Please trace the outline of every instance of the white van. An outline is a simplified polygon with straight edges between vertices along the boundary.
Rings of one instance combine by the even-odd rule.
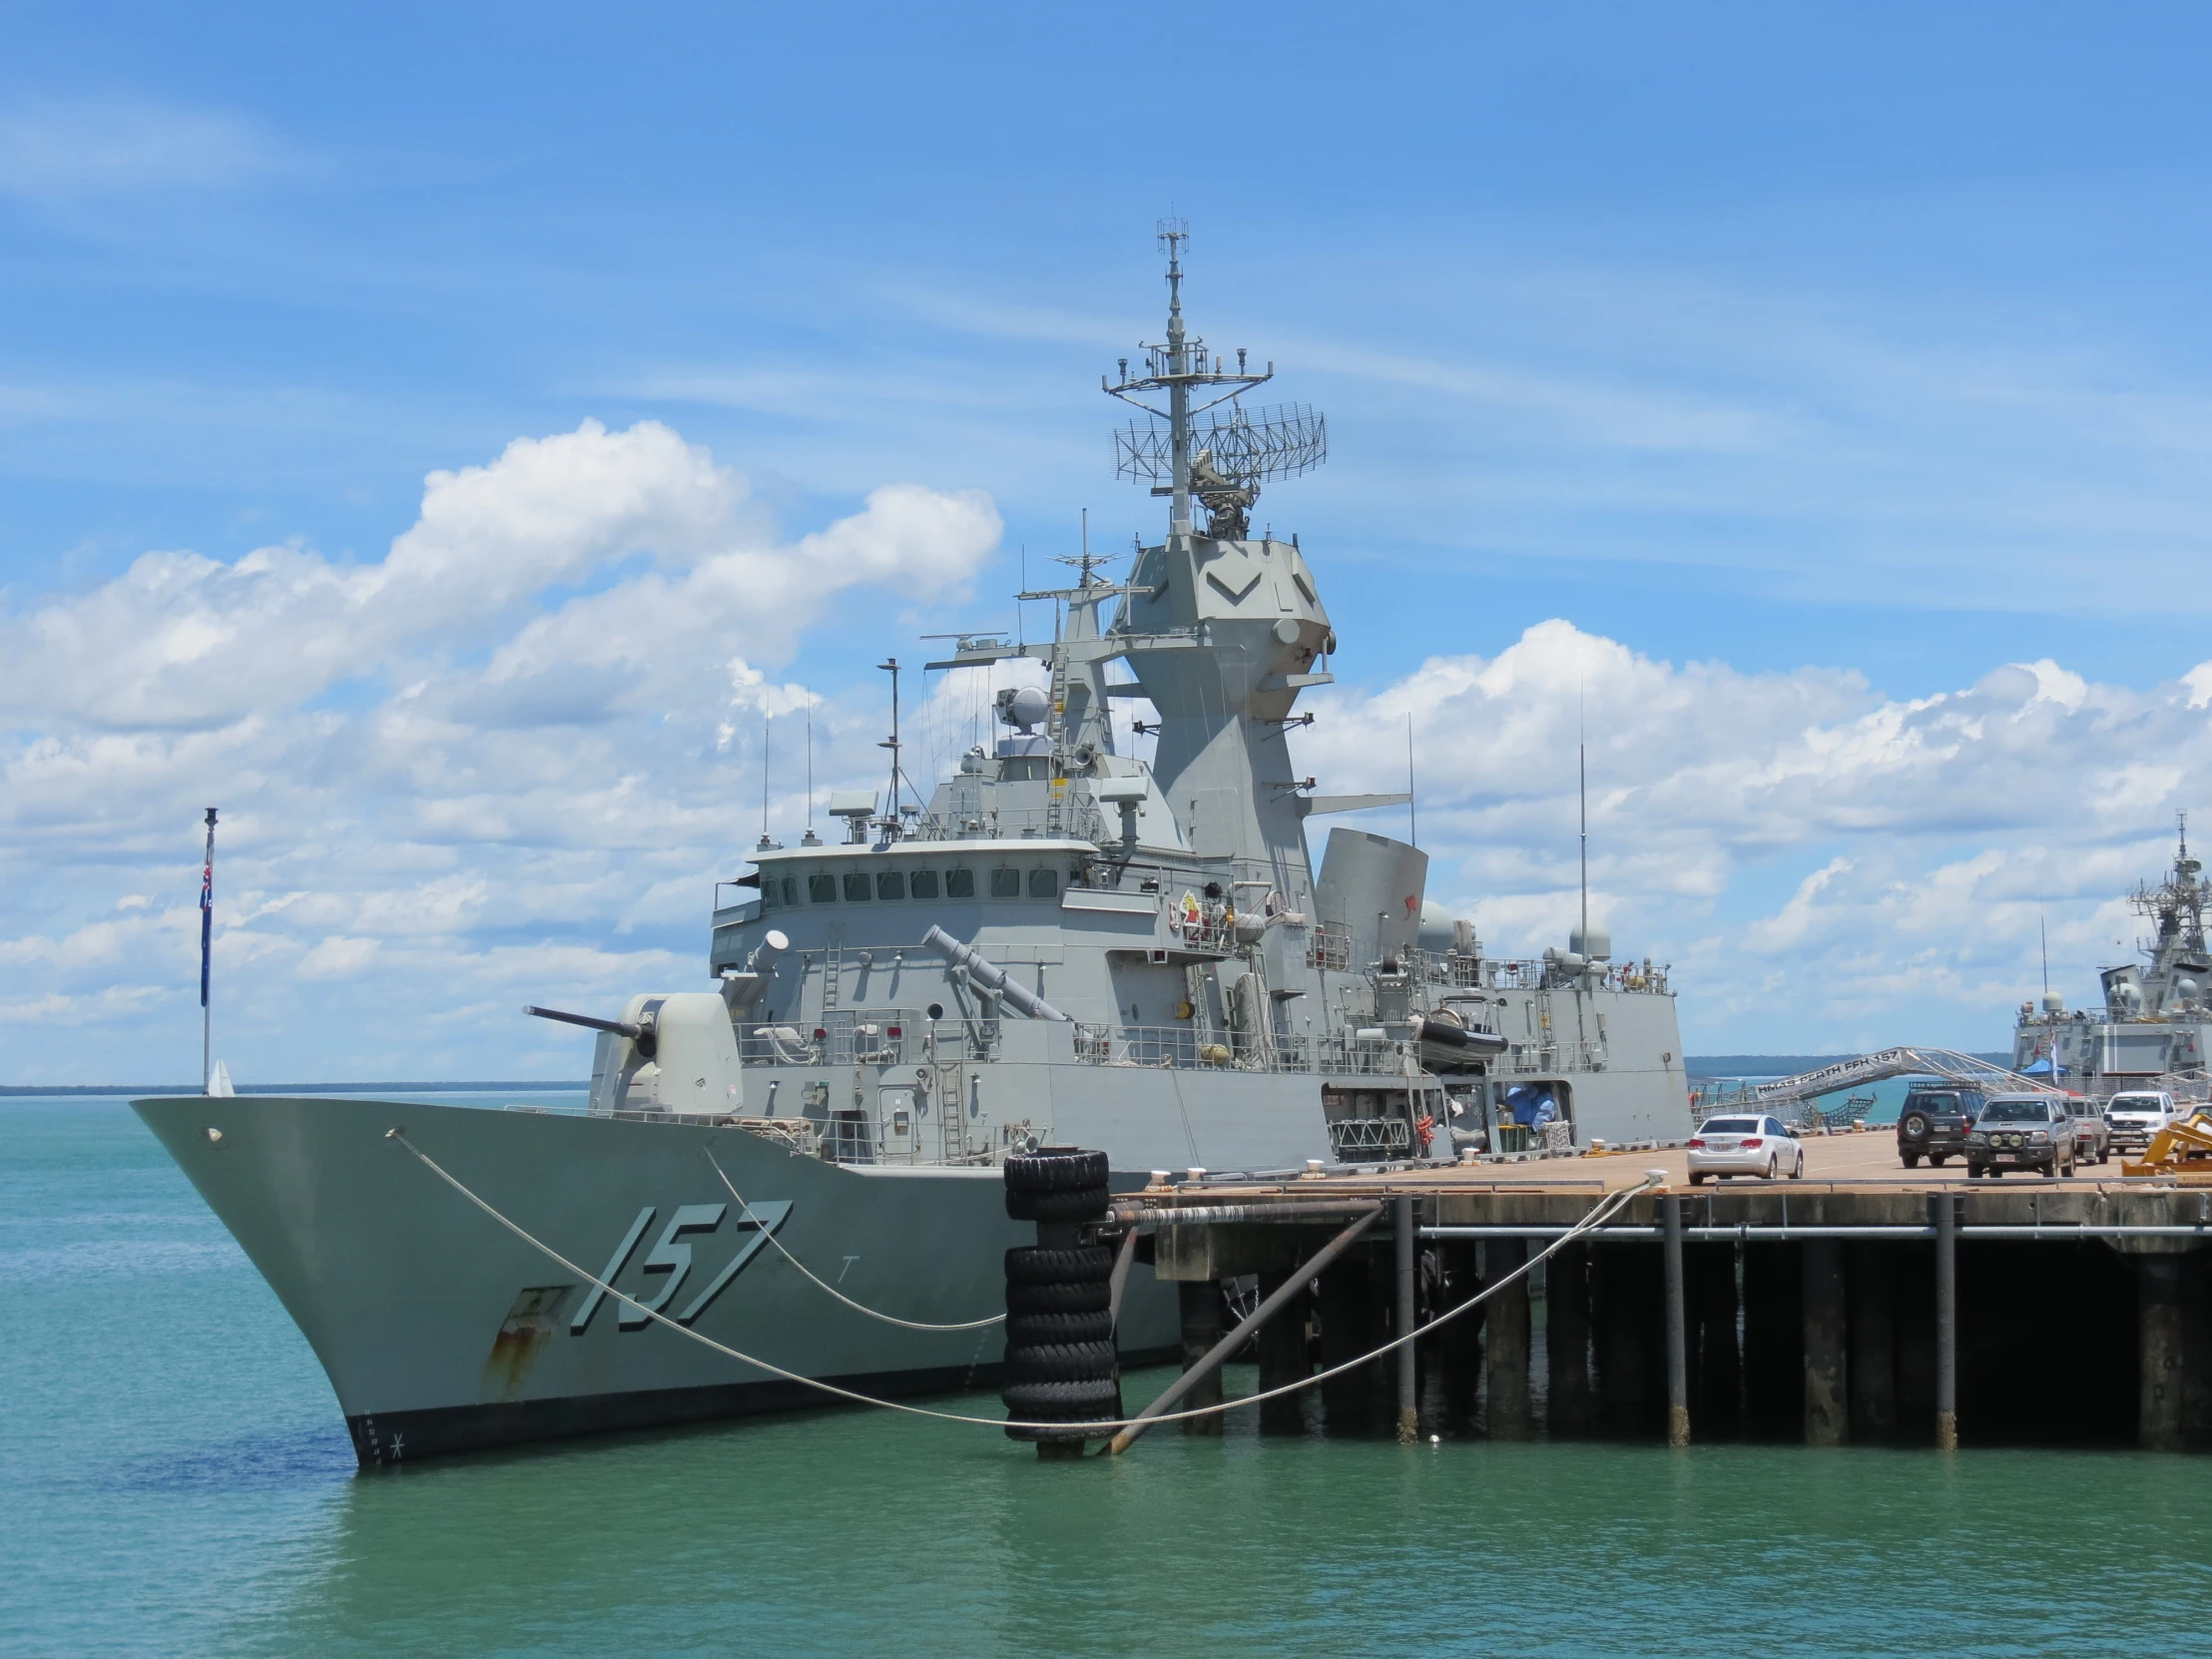
[[[2181,1115],[2170,1093],[2163,1090],[2131,1090],[2114,1093],[2106,1104],[2106,1118],[2111,1130],[2111,1143],[2116,1148],[2143,1148],[2155,1133]]]

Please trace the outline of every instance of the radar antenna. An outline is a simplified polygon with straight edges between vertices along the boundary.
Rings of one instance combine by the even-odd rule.
[[[1191,500],[1195,494],[1208,513],[1208,535],[1226,540],[1245,536],[1262,479],[1296,476],[1320,464],[1327,456],[1326,418],[1304,403],[1247,410],[1236,400],[1274,376],[1272,360],[1264,372],[1249,372],[1245,348],[1236,351],[1236,370],[1228,371],[1220,354],[1209,355],[1203,338],[1187,335],[1181,307],[1181,255],[1190,241],[1187,221],[1166,218],[1158,223],[1158,240],[1166,255],[1170,304],[1166,342],[1141,344],[1140,372],[1132,375],[1128,357],[1118,360],[1118,377],[1102,377],[1102,389],[1154,417],[1114,431],[1116,475],[1153,483],[1153,494],[1171,497],[1171,538],[1188,538],[1192,533]],[[1193,406],[1194,388],[1229,388]],[[1138,393],[1166,392],[1169,406],[1161,410]]]

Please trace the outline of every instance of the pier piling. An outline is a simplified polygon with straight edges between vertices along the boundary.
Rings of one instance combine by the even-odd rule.
[[[1329,1429],[1363,1434],[1389,1420],[1397,1433],[1478,1422],[1497,1440],[1591,1432],[1685,1445],[1737,1435],[1818,1445],[1913,1442],[1958,1447],[1962,1390],[1974,1397],[1973,1436],[1984,1443],[2106,1443],[2133,1438],[2149,1450],[2189,1449],[2212,1430],[2212,1192],[2134,1178],[1934,1184],[1872,1180],[1738,1184],[1710,1194],[1630,1189],[1585,1239],[1601,1181],[1565,1171],[1475,1175],[1440,1171],[1353,1173],[1317,1188],[1313,1176],[1200,1192],[1183,1186],[1116,1208],[1115,1219],[1154,1238],[1155,1275],[1182,1288],[1187,1372],[1171,1392],[1215,1397],[1214,1368],[1258,1332],[1264,1388],[1312,1378],[1308,1309],[1319,1314],[1324,1365],[1342,1373],[1317,1389]],[[1260,1314],[1221,1338],[1217,1283],[1256,1274],[1266,1310],[1289,1310],[1273,1329]],[[1262,1406],[1267,1432],[1303,1431],[1308,1414],[1286,1400]],[[1454,1308],[1465,1310],[1421,1346],[1384,1351]],[[1319,1255],[1310,1252],[1321,1225],[1357,1217]],[[1544,1354],[1535,1365],[1532,1301],[1544,1299]],[[1541,1277],[1525,1271],[1538,1248],[1549,1250]]]
[[[1813,1238],[1803,1242],[1804,1391],[1805,1440],[1808,1445],[1839,1445],[1849,1442],[1846,1326],[1847,1308],[1843,1241],[1832,1238]]]
[[[1598,1426],[1611,1433],[1638,1432],[1646,1413],[1647,1387],[1643,1334],[1643,1311],[1638,1298],[1639,1262],[1635,1259],[1649,1247],[1604,1245],[1596,1248],[1591,1260],[1593,1346],[1597,1362]]]
[[[1402,1338],[1415,1329],[1417,1318],[1417,1270],[1418,1249],[1415,1199],[1400,1194],[1394,1201],[1395,1337]],[[1396,1392],[1396,1434],[1400,1444],[1411,1444],[1416,1437],[1418,1426],[1418,1374],[1416,1344],[1406,1343],[1392,1354]]]
[[[1529,1372],[1531,1321],[1526,1274],[1494,1291],[1487,1304],[1487,1433],[1494,1440],[1523,1440],[1531,1437]],[[1528,1252],[1525,1239],[1491,1239],[1484,1244],[1485,1278],[1493,1284],[1525,1264]]]
[[[1546,1262],[1546,1318],[1547,1427],[1553,1436],[1586,1432],[1591,1416],[1588,1247],[1577,1243],[1558,1250]]]
[[[1948,1192],[1939,1192],[1931,1200],[1936,1222],[1936,1445],[1944,1451],[1955,1451],[1958,1446],[1957,1383],[1957,1343],[1958,1309],[1956,1264],[1957,1202]]]
[[[1896,1435],[1898,1421],[1895,1293],[1891,1262],[1896,1246],[1882,1242],[1850,1242],[1845,1252],[1849,1336],[1848,1367],[1850,1437],[1856,1441],[1887,1441]]]
[[[1737,1249],[1733,1243],[1685,1244],[1685,1273],[1692,1337],[1692,1411],[1700,1435],[1708,1439],[1734,1433],[1740,1425],[1743,1374],[1738,1330]]]
[[[1660,1200],[1664,1238],[1663,1244],[1666,1315],[1666,1363],[1668,1397],[1668,1438],[1670,1446],[1680,1448],[1690,1444],[1688,1340],[1683,1237],[1682,1198],[1670,1194]]]
[[[2134,1262],[2138,1288],[2139,1380],[2138,1443],[2145,1449],[2166,1451],[2182,1449],[2183,1342],[2179,1257],[2170,1253],[2136,1255]]]
[[[1370,1276],[1366,1262],[1357,1258],[1338,1262],[1320,1276],[1321,1360],[1323,1371],[1333,1370],[1369,1351],[1367,1302]],[[1355,1368],[1320,1383],[1326,1426],[1333,1433],[1356,1432],[1368,1423],[1373,1397],[1372,1365]]]
[[[1435,1359],[1441,1374],[1440,1397],[1445,1423],[1454,1430],[1472,1422],[1479,1395],[1483,1330],[1487,1305],[1481,1305],[1453,1319],[1437,1340]],[[1440,1245],[1440,1260],[1443,1272],[1443,1303],[1446,1310],[1464,1305],[1482,1290],[1478,1245],[1453,1240]]]
[[[1183,1408],[1196,1409],[1220,1403],[1223,1396],[1219,1365],[1202,1370],[1208,1357],[1223,1337],[1222,1298],[1219,1282],[1211,1280],[1178,1284],[1183,1364],[1186,1373],[1197,1373],[1183,1398]],[[1218,1414],[1184,1418],[1180,1426],[1186,1435],[1222,1435],[1224,1418]]]
[[[1309,1298],[1300,1279],[1277,1314],[1260,1328],[1257,1339],[1259,1363],[1259,1389],[1263,1393],[1310,1378],[1312,1366],[1308,1335]],[[1306,1429],[1302,1394],[1293,1393],[1261,1401],[1260,1429],[1263,1434],[1301,1434]],[[1263,1301],[1278,1295],[1292,1282],[1292,1275],[1282,1271],[1261,1273],[1259,1290]]]

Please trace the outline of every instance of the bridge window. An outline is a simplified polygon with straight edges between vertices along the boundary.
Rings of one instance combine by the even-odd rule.
[[[846,902],[858,902],[867,901],[870,897],[870,883],[867,874],[863,872],[853,872],[843,875],[843,897]]]
[[[1000,866],[991,870],[991,896],[995,898],[1007,898],[1021,896],[1021,872],[1015,869]]]
[[[936,899],[939,895],[939,882],[938,871],[931,869],[916,869],[909,876],[909,892],[911,897],[917,899]]]
[[[968,868],[954,868],[945,871],[945,893],[948,898],[972,898],[975,894],[974,871]]]
[[[875,880],[876,898],[883,900],[902,900],[906,895],[906,880],[904,872],[897,870],[885,870],[877,873]]]
[[[836,901],[836,879],[830,874],[818,872],[809,876],[809,891],[811,903],[831,903]]]
[[[1057,870],[1050,868],[1037,868],[1030,871],[1028,877],[1028,892],[1031,897],[1051,898],[1057,896],[1059,887]]]
[[[798,901],[798,877],[786,876],[780,880],[781,900],[785,905],[796,905]]]

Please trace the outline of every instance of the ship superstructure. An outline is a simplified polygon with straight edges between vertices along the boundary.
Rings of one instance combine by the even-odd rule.
[[[1029,1232],[1005,1217],[996,1165],[1009,1150],[1053,1141],[1106,1150],[1122,1190],[1160,1170],[1289,1171],[1539,1151],[1683,1135],[1691,1125],[1672,993],[1664,969],[1614,962],[1603,928],[1587,923],[1540,960],[1495,960],[1472,926],[1426,899],[1428,855],[1405,839],[1338,826],[1315,874],[1308,822],[1406,798],[1318,795],[1290,754],[1301,694],[1328,681],[1338,638],[1299,538],[1250,533],[1259,489],[1325,458],[1327,425],[1311,408],[1244,406],[1273,373],[1209,351],[1182,317],[1183,226],[1166,224],[1167,333],[1104,384],[1144,413],[1114,435],[1118,470],[1168,501],[1167,531],[1113,581],[1084,550],[1072,585],[1023,596],[1055,607],[1049,646],[969,634],[931,669],[1019,671],[995,702],[1000,735],[919,800],[909,799],[894,716],[887,789],[830,794],[835,832],[756,845],[737,901],[714,909],[708,988],[633,997],[617,1016],[552,1014],[599,1030],[589,1110],[568,1114],[352,1099],[186,1097],[133,1103],[274,1287],[325,1365],[364,1464],[511,1440],[816,1402],[808,1378],[879,1395],[986,1383],[999,1366],[1002,1250]],[[1176,1299],[1139,1266],[1115,1327],[1125,1359],[1176,1351]]]
[[[2131,908],[2149,922],[2152,931],[2138,942],[2142,960],[2101,969],[2102,1006],[2066,1010],[2062,996],[2046,995],[2040,1005],[2022,1002],[2015,1027],[2012,1069],[2042,1076],[2051,1073],[2069,1089],[2101,1098],[2119,1089],[2190,1084],[2200,1094],[2212,1040],[2212,956],[2207,944],[2203,914],[2212,892],[2187,844],[2185,818],[2179,826],[2175,858],[2163,881],[2141,884],[2130,896]]]
[[[966,635],[934,671],[1035,660],[1047,683],[998,693],[1002,737],[970,751],[922,807],[862,794],[832,799],[845,832],[831,842],[756,848],[752,898],[716,911],[712,968],[727,986],[746,1065],[745,1112],[778,1118],[840,1158],[977,1160],[1033,1137],[1105,1146],[1138,1166],[1283,1167],[1314,1157],[1354,1162],[1665,1136],[1689,1127],[1675,1016],[1665,969],[1614,963],[1601,927],[1534,962],[1488,958],[1472,926],[1425,902],[1427,855],[1407,842],[1359,829],[1334,829],[1317,879],[1307,849],[1310,819],[1405,802],[1403,795],[1323,796],[1296,773],[1289,742],[1302,692],[1327,683],[1337,638],[1300,540],[1250,532],[1261,483],[1320,464],[1327,424],[1306,406],[1245,409],[1242,397],[1274,375],[1209,352],[1182,315],[1181,228],[1165,227],[1169,307],[1165,338],[1103,384],[1148,415],[1114,433],[1118,470],[1168,499],[1166,537],[1135,552],[1126,582],[1101,579],[1086,552],[1074,586],[1021,595],[1057,608],[1051,644]],[[617,1038],[602,1044],[600,1105],[620,1104],[631,1054]],[[1139,758],[1115,712],[1140,700],[1158,714],[1150,761]],[[1025,1008],[978,976],[978,966],[1036,1000]]]

